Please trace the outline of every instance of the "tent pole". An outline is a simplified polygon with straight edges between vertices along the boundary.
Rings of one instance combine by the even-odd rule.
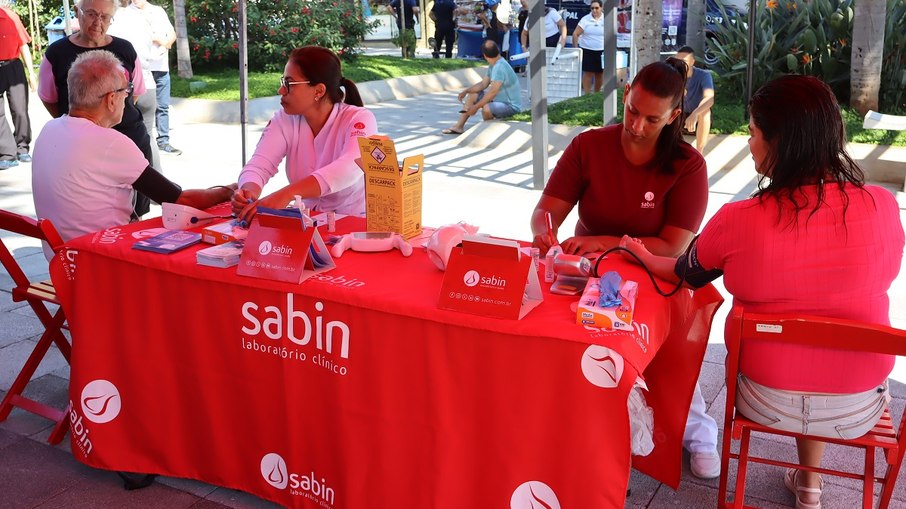
[[[242,165],[245,166],[247,159],[247,135],[248,113],[248,73],[247,50],[247,4],[246,0],[240,0],[239,5],[239,22],[240,26],[239,39],[240,95],[240,108]]]

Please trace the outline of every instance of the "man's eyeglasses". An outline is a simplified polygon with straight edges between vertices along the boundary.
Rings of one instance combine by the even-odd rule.
[[[111,23],[113,19],[112,15],[98,13],[97,11],[91,10],[86,10],[82,12],[86,18],[92,22],[99,20],[106,25]]]
[[[127,96],[131,94],[133,92],[134,88],[134,84],[130,82],[128,82],[126,86],[122,88],[116,89],[107,93],[111,93],[115,94],[121,92],[126,92]],[[102,95],[99,97],[102,98],[108,94],[106,93]]]
[[[589,9],[594,10],[601,10],[601,7],[595,6],[593,6]]]
[[[292,85],[305,84],[309,84],[310,82],[309,80],[301,81],[290,81],[290,79],[284,76],[280,78],[281,87],[285,88],[289,92]]]

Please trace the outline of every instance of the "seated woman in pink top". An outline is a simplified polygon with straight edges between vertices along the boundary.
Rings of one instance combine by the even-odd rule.
[[[266,127],[253,155],[239,174],[239,188],[232,198],[232,209],[242,220],[250,220],[258,205],[274,208],[283,208],[299,194],[307,207],[347,214],[361,214],[364,210],[364,174],[355,161],[359,156],[357,137],[377,134],[375,115],[364,108],[356,84],[343,77],[339,58],[330,50],[315,45],[293,49],[286,65],[279,90],[282,110],[276,112]],[[279,164],[285,159],[289,184],[259,200],[265,183],[277,173]]]
[[[750,101],[750,148],[760,180],[755,197],[723,206],[708,223],[690,249],[678,259],[652,256],[640,241],[625,236],[622,244],[638,254],[655,274],[674,281],[686,270],[686,284],[698,287],[723,274],[726,288],[746,311],[761,313],[797,313],[889,324],[888,289],[899,272],[904,246],[904,231],[895,197],[885,189],[864,184],[864,173],[845,152],[845,132],[839,108],[829,87],[814,77],[789,75],[777,79],[762,87]],[[748,341],[742,343],[736,407],[745,416],[764,425],[819,436],[852,438],[865,434],[880,419],[889,399],[886,380],[894,364],[893,356]],[[791,469],[784,474],[785,485],[796,497],[796,508],[820,509],[821,479],[817,474]],[[819,466],[825,444],[803,439],[796,441],[801,465]]]

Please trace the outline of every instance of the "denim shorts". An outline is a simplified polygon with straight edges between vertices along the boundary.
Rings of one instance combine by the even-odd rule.
[[[738,411],[754,422],[776,429],[809,435],[833,438],[851,439],[860,437],[872,429],[880,419],[890,400],[887,381],[875,388],[864,392],[852,394],[818,394],[774,389],[756,383],[740,374],[738,378],[735,404]]]
[[[519,112],[519,110],[506,103],[494,101],[487,104],[487,105],[495,119],[500,119],[509,117]],[[486,93],[483,91],[479,93],[476,102],[481,100]]]

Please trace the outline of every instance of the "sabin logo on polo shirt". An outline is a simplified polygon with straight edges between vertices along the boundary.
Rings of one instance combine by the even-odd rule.
[[[644,200],[641,204],[641,208],[646,209],[651,209],[655,208],[654,197],[655,199],[654,193],[648,190],[644,195]]]
[[[589,382],[596,386],[604,388],[615,388],[618,386],[624,370],[624,361],[622,356],[616,352],[608,348],[598,345],[590,345],[583,354],[581,361],[581,368],[584,375]]]
[[[463,283],[470,288],[480,284],[484,287],[489,287],[501,289],[506,288],[506,280],[495,275],[487,276],[481,276],[479,272],[475,270],[468,270],[463,277]]]
[[[540,481],[527,481],[516,488],[511,496],[510,509],[560,509],[560,503],[553,490],[547,485]]]
[[[288,489],[291,495],[303,497],[316,503],[321,507],[330,509],[334,507],[336,494],[334,489],[330,487],[324,477],[318,478],[312,470],[309,475],[290,472],[285,460],[278,453],[267,453],[262,458],[260,464],[260,472],[265,481],[273,487],[281,490]]]

